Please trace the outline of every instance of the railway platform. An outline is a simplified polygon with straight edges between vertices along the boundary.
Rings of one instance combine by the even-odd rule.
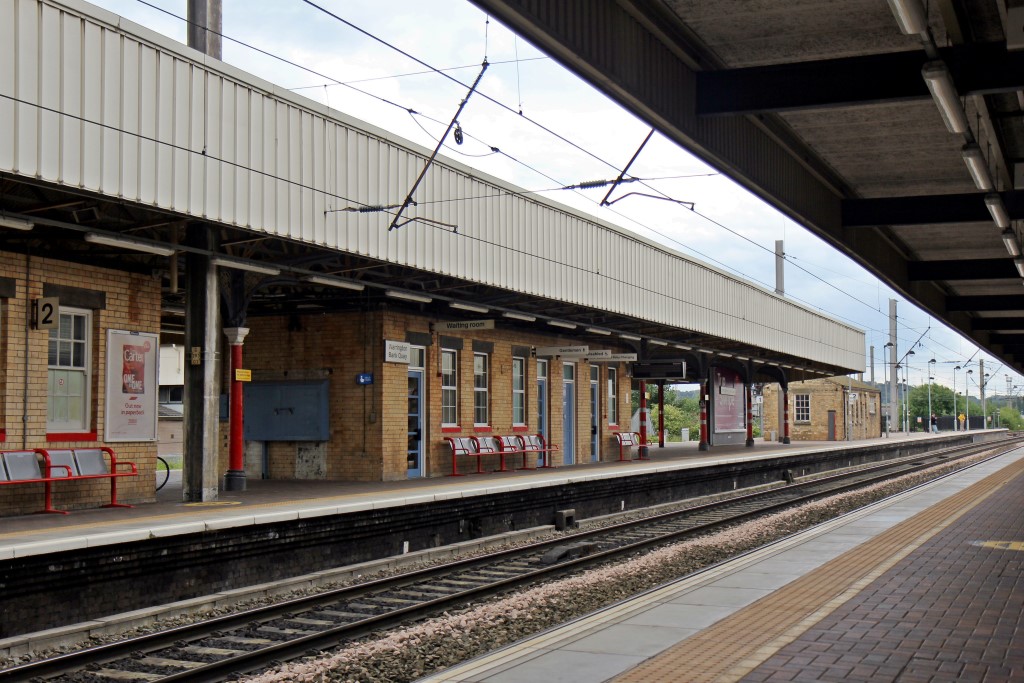
[[[297,480],[249,480],[246,492],[221,491],[218,500],[205,503],[186,503],[181,500],[180,471],[157,496],[156,502],[125,509],[77,509],[66,515],[29,515],[4,518],[0,527],[0,560],[174,536],[416,504],[460,498],[471,498],[509,492],[728,464],[748,463],[777,457],[876,447],[887,447],[906,442],[945,441],[962,433],[929,434],[925,433],[893,434],[889,437],[848,442],[795,442],[786,446],[778,442],[758,441],[755,447],[723,446],[699,452],[696,442],[666,444],[664,449],[652,444],[649,460],[585,463],[553,469],[521,471],[374,483]],[[971,432],[977,438],[1000,433],[992,430]]]
[[[852,442],[759,443],[756,448],[722,447],[701,453],[693,443],[653,450],[651,460],[597,463],[553,469],[377,483],[309,481],[251,481],[247,492],[222,492],[219,500],[208,503],[182,503],[180,488],[162,491],[157,502],[128,509],[77,510],[67,515],[36,515],[4,519],[0,526],[0,582],[6,587],[5,608],[8,618],[0,622],[0,651],[17,652],[41,642],[59,646],[72,633],[109,633],[122,618],[148,620],[335,581],[354,575],[452,554],[451,547],[477,549],[499,541],[547,531],[570,511],[579,520],[666,502],[783,482],[784,478],[926,452],[932,448],[1003,437],[1005,430],[983,432],[910,435]]]
[[[532,683],[537,680],[559,683],[713,681],[777,682],[826,681],[974,682],[1024,680],[1024,618],[1019,607],[1024,600],[1024,449],[1016,449],[994,460],[918,488],[774,544],[428,678],[422,683]]]

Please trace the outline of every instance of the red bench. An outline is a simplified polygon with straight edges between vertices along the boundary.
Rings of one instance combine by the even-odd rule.
[[[522,443],[521,450],[523,454],[524,464],[523,469],[533,469],[535,468],[525,466],[527,454],[535,454],[540,456],[542,464],[538,467],[543,468],[554,468],[555,466],[550,464],[549,457],[551,453],[559,450],[558,445],[549,445],[541,434],[535,435],[523,435],[519,437]]]
[[[631,460],[633,458],[625,456],[629,453],[629,448],[640,445],[640,441],[639,434],[634,432],[613,432],[618,442],[620,454],[619,461]]]
[[[464,456],[473,456],[477,458],[477,463],[478,467],[475,473],[482,474],[486,472],[482,469],[482,459],[483,455],[490,454],[495,452],[493,446],[485,444],[481,444],[480,440],[472,436],[467,437],[444,437],[451,449],[452,455],[452,472],[449,476],[466,476],[457,472],[457,457],[461,455]]]
[[[58,510],[52,507],[52,483],[57,482],[107,478],[111,483],[111,502],[102,507],[134,507],[117,502],[117,478],[125,476],[137,476],[137,466],[130,462],[119,462],[113,450],[107,447],[55,450],[40,449],[15,451],[0,451],[0,485],[11,485],[31,483],[44,483],[44,507],[41,513],[67,514],[67,511]],[[118,468],[129,468],[126,472]]]

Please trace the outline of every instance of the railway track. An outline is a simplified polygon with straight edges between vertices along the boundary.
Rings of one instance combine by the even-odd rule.
[[[275,662],[326,649],[371,633],[432,615],[518,588],[707,532],[788,507],[862,487],[995,449],[994,457],[1019,446],[1022,437],[1002,442],[962,446],[887,462],[839,474],[622,523],[524,547],[463,560],[264,607],[1,670],[0,681],[41,679],[65,682],[98,683],[133,681],[222,681],[237,673],[259,670]]]

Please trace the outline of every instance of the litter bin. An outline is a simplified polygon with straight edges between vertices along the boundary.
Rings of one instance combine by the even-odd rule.
[[[689,441],[689,428],[682,428],[681,431],[681,438],[684,443]]]

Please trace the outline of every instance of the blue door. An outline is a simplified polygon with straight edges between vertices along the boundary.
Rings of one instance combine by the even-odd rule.
[[[562,447],[563,459],[563,464],[570,465],[575,463],[575,365],[571,363],[563,363],[563,443]]]
[[[591,415],[590,426],[590,439],[591,461],[596,462],[600,461],[599,442],[599,375],[600,367],[593,363],[590,368],[590,411]]]
[[[422,398],[423,370],[409,370],[408,375],[408,434],[407,457],[407,478],[414,478],[422,476],[422,457],[423,453],[422,446],[423,439],[422,428],[422,415],[423,403]]]
[[[549,441],[548,422],[548,360],[537,360],[537,393],[538,421],[537,430],[544,438],[546,442]],[[538,466],[543,463],[543,456],[538,456]]]

